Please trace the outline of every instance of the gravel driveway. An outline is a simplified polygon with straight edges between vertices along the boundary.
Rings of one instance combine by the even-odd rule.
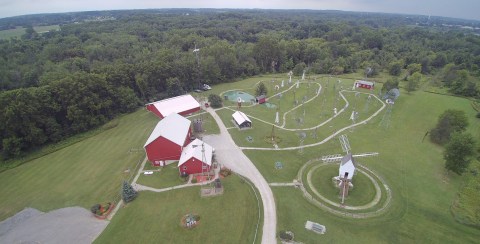
[[[217,160],[226,167],[247,178],[255,185],[259,192],[263,203],[264,211],[264,220],[262,238],[262,243],[267,244],[276,243],[276,208],[273,194],[267,182],[252,162],[246,156],[241,149],[237,147],[220,118],[214,111],[212,108],[206,109],[214,118],[220,128],[221,134],[204,136],[203,140],[210,145],[215,148],[215,152]]]

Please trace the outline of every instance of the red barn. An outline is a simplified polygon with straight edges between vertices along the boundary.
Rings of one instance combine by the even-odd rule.
[[[184,148],[178,164],[179,171],[181,175],[185,175],[196,174],[205,172],[209,172],[211,170],[213,153],[214,149],[209,145],[198,139],[193,140],[188,146]]]
[[[372,82],[361,80],[356,80],[354,84],[354,88],[363,88],[372,90],[374,87],[374,83]]]
[[[148,159],[155,166],[164,166],[166,160],[179,160],[182,152],[182,148],[190,142],[191,132],[191,121],[175,113],[173,113],[163,119],[164,120],[159,121],[148,139],[144,146]]]
[[[182,115],[187,115],[195,112],[200,110],[200,105],[191,95],[187,94],[187,95],[178,96],[147,104],[146,105],[146,109],[150,111],[162,119],[170,114],[175,113]]]

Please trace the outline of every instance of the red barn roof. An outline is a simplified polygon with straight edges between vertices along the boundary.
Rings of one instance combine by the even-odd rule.
[[[163,118],[171,114],[176,113],[182,115],[189,114],[200,110],[200,104],[191,95],[187,94],[187,95],[178,96],[158,101],[152,103],[146,104],[146,108],[150,111],[157,115],[158,117]]]

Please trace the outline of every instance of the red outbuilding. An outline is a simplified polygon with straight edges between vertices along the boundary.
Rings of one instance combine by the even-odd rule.
[[[266,97],[265,95],[261,95],[261,96],[256,97],[256,101],[258,104],[262,104],[266,102]]]
[[[372,90],[374,87],[374,83],[372,82],[361,80],[356,80],[354,84],[354,88],[363,88]]]
[[[180,175],[185,175],[205,173],[210,171],[212,166],[212,162],[213,154],[214,149],[209,145],[198,139],[193,140],[188,146],[184,148],[178,164]]]
[[[176,113],[182,115],[187,115],[196,112],[200,110],[200,104],[191,95],[187,94],[188,95],[184,95],[170,98],[151,103],[145,105],[146,109],[150,111],[156,115],[161,119],[171,114]]]
[[[191,132],[191,121],[175,113],[173,113],[163,119],[164,120],[159,121],[148,139],[144,146],[148,160],[155,166],[162,166],[166,165],[166,161],[175,160],[179,160],[182,153],[182,149],[190,142]]]

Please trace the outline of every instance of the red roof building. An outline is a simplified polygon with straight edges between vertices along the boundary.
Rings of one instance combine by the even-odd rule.
[[[178,165],[179,171],[181,175],[186,175],[204,173],[211,171],[213,154],[214,149],[209,145],[198,139],[196,139],[189,144],[189,145],[185,147],[181,155]]]
[[[354,84],[354,89],[357,88],[361,88],[368,89],[372,90],[374,87],[374,83],[372,82],[361,80],[356,80]]]
[[[182,149],[190,142],[191,132],[191,121],[175,113],[173,113],[161,120],[157,124],[144,146],[148,160],[155,166],[164,166],[166,160],[179,160],[182,153]]]
[[[190,94],[174,97],[151,103],[145,105],[146,109],[150,111],[156,115],[161,119],[171,114],[176,113],[182,115],[187,115],[196,112],[200,110],[200,104]]]

